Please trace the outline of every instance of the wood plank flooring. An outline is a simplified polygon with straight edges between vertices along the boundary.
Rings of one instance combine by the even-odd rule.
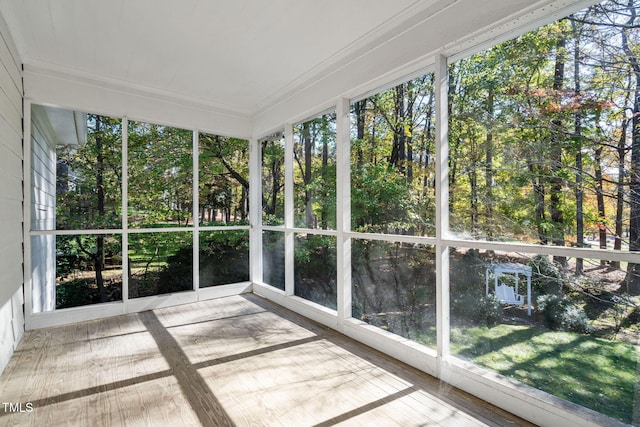
[[[270,426],[430,426],[529,425],[524,421],[389,358],[360,344],[251,294],[236,296],[66,326],[27,332],[0,379],[0,426],[7,426]],[[12,412],[4,403],[22,404],[22,412]]]

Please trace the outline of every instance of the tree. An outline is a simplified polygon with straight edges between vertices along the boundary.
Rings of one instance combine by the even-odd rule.
[[[629,194],[630,202],[630,215],[629,226],[630,230],[629,251],[640,251],[640,64],[637,44],[633,49],[630,43],[629,31],[635,26],[638,12],[633,0],[628,0],[626,10],[628,20],[621,28],[622,49],[627,57],[632,72],[635,79],[635,88],[632,95],[633,103],[631,127],[631,173]],[[640,264],[630,263],[628,267],[627,280],[629,292],[640,295]]]
[[[236,220],[245,221],[248,217],[248,196],[249,190],[248,167],[248,142],[242,139],[222,137],[215,135],[200,133],[199,137],[200,147],[200,169],[199,173],[200,185],[200,203],[203,210],[207,206],[221,209],[224,213],[225,222]],[[204,214],[201,219],[204,221]]]
[[[563,162],[562,158],[565,135],[564,125],[561,117],[556,117],[551,122],[551,135],[550,140],[551,144],[550,161],[550,200],[549,207],[551,220],[553,224],[552,231],[552,243],[557,246],[565,246],[564,233],[564,220],[563,211],[561,205],[561,199],[564,185],[562,176]],[[555,62],[552,88],[555,94],[562,94],[564,83],[566,48],[566,40],[564,35],[560,35],[557,41],[555,57]],[[566,268],[566,258],[557,256],[553,258]]]
[[[307,228],[314,228],[331,229],[335,227],[336,185],[335,152],[335,113],[330,113],[295,126],[296,143],[294,149],[294,160],[296,164],[294,179],[294,199],[298,222],[303,224]]]
[[[575,188],[576,210],[576,243],[578,247],[584,247],[584,209],[583,205],[584,197],[583,181],[582,126],[582,112],[578,108],[574,113],[574,130],[573,137],[576,145],[575,150]],[[581,81],[580,68],[581,58],[580,45],[581,29],[578,23],[572,17],[568,17],[571,21],[572,35],[574,42],[573,54],[574,88],[574,96],[579,98],[581,91]],[[583,275],[584,265],[583,259],[577,257],[576,262],[575,271],[576,275]]]
[[[187,225],[192,216],[192,189],[193,185],[192,174],[192,135],[190,131],[146,123],[130,122],[128,139],[129,159],[128,171],[129,175],[129,222],[132,227],[151,226],[161,226],[174,222],[180,225]]]
[[[61,146],[57,151],[58,160],[56,217],[57,229],[70,230],[120,228],[119,216],[121,203],[121,148],[120,137],[121,127],[120,120],[103,116],[88,114],[87,119],[88,134],[86,144]],[[110,298],[106,290],[103,274],[106,254],[105,235],[99,234],[94,237],[79,235],[73,237],[77,251],[89,260],[94,274],[100,302],[107,302]],[[68,244],[62,242],[62,249],[68,248]]]
[[[284,145],[279,135],[263,140],[261,145],[263,188],[262,198],[263,214],[264,212],[263,221],[269,222],[274,220],[283,223],[284,219],[284,199],[283,195],[284,187]]]

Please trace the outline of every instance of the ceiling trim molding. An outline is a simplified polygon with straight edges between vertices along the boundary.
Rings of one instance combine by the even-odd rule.
[[[444,1],[430,0],[428,1],[418,1],[386,21],[375,29],[365,34],[295,79],[266,97],[257,104],[253,114],[259,114],[275,104],[282,103],[299,92],[311,83],[321,80],[327,76],[338,72],[345,67],[367,55],[372,51],[406,33],[416,26],[427,20],[431,19],[461,0],[448,0]]]
[[[130,94],[176,104],[207,111],[221,115],[248,120],[252,118],[252,113],[235,106],[217,104],[200,99],[163,90],[90,73],[32,59],[27,57],[24,62],[24,72],[47,76],[65,80],[70,80],[80,84],[84,84],[110,90],[123,92]]]
[[[162,97],[144,92],[128,90],[118,85],[106,85],[90,80],[78,80],[65,73],[44,70],[30,66],[25,67],[24,76],[25,99],[30,103],[116,117],[126,117],[131,120],[147,122],[184,129],[196,130],[223,136],[229,136],[239,138],[249,138],[252,134],[253,122],[251,117],[210,108],[209,106],[181,100],[174,97]]]
[[[426,36],[441,13],[451,13],[450,8],[460,7],[458,0],[452,0],[446,3],[437,3],[438,10],[425,9],[422,16],[416,16],[402,26],[402,31],[397,31],[374,44],[365,46],[355,55],[339,62],[314,69],[315,74],[305,75],[306,80],[297,82],[288,90],[262,103],[255,115],[256,132],[273,125],[283,113],[288,114],[285,104],[292,103],[303,109],[305,116],[325,107],[326,103],[342,96],[352,99],[358,99],[416,76],[426,71],[433,63],[433,56],[437,53],[442,53],[453,61],[522,34],[567,15],[576,10],[595,4],[599,0],[538,0],[516,11],[464,34],[452,38],[421,52],[416,52],[414,57],[398,63],[386,70],[380,70],[378,75],[363,79],[359,84],[340,89],[334,93],[326,90],[336,80],[352,80],[346,76],[355,72],[364,75],[373,75],[367,67],[378,61],[374,57],[389,54],[390,45],[401,46],[404,42]],[[325,99],[315,99],[318,93],[322,93]],[[317,90],[312,87],[321,87],[325,90]]]
[[[443,54],[448,57],[450,61],[455,61],[513,38],[527,33],[579,10],[600,2],[601,0],[538,0],[529,6],[494,23],[477,30],[462,38],[446,45],[443,49]]]

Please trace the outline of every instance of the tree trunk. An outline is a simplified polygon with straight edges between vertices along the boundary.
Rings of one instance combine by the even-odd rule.
[[[364,163],[364,156],[362,147],[364,143],[365,130],[366,118],[366,108],[367,100],[366,98],[360,101],[359,101],[354,104],[354,108],[356,116],[356,137],[359,142],[358,145],[356,157],[356,165],[357,169],[361,169]]]
[[[414,121],[413,118],[413,110],[416,99],[416,93],[414,85],[411,83],[407,83],[408,88],[407,93],[407,103],[404,123],[403,128],[406,128],[405,136],[406,156],[405,160],[406,164],[406,176],[408,185],[412,184],[414,175],[413,160],[413,148],[412,144],[413,126]]]
[[[577,247],[584,247],[584,235],[583,182],[582,135],[582,112],[578,108],[574,114],[574,136],[576,141],[575,156],[575,188],[576,210],[576,243]],[[581,89],[580,72],[580,35],[575,21],[571,20],[574,42],[574,95],[579,98]],[[583,275],[584,263],[582,258],[576,258],[575,275]]]
[[[630,209],[629,232],[629,251],[640,251],[640,63],[629,45],[627,33],[627,28],[632,28],[635,23],[636,15],[636,9],[634,4],[634,0],[628,0],[628,7],[630,14],[626,27],[623,27],[621,31],[622,45],[624,51],[627,56],[635,77],[635,89],[633,95],[632,127],[631,156],[631,168],[629,194]],[[626,278],[628,293],[635,295],[640,294],[640,264],[634,263],[629,263]]]
[[[321,173],[323,180],[323,188],[326,195],[327,182],[328,154],[328,126],[329,116],[323,116],[322,119],[322,168]],[[321,229],[328,229],[329,211],[328,213],[329,207],[325,200],[322,204],[321,211]]]
[[[241,186],[241,218],[242,220],[246,220],[248,216],[248,193],[247,189],[243,186],[242,188]]]
[[[553,224],[551,237],[553,246],[565,246],[564,231],[564,218],[561,203],[561,197],[563,190],[563,180],[561,176],[562,165],[562,150],[564,139],[563,124],[561,118],[552,120],[551,127],[550,182],[550,193],[549,202],[550,218]],[[563,37],[558,40],[556,48],[556,54],[553,85],[554,92],[559,94],[563,88],[565,65],[565,51],[566,41]],[[566,268],[566,257],[554,256],[554,260],[564,268]]]
[[[312,178],[312,151],[313,145],[310,131],[309,122],[304,122],[302,132],[302,137],[304,149],[304,169],[303,178],[305,187],[304,191],[305,199],[305,224],[306,228],[313,228],[312,194],[310,187],[310,185]]]
[[[536,168],[532,159],[528,159],[528,168],[531,180],[534,198],[534,206],[535,220],[539,242],[545,246],[548,242],[548,238],[543,226],[546,219],[545,185]]]
[[[279,191],[281,187],[281,178],[280,161],[274,159],[271,172],[272,178],[271,201],[271,205],[269,209],[269,214],[275,215],[277,208],[277,202]]]
[[[631,163],[631,170],[629,194],[630,208],[629,233],[629,251],[640,251],[640,68],[636,58],[634,68],[636,75],[636,87],[634,95],[634,102],[632,124]],[[640,264],[634,263],[629,263],[627,274],[627,278],[628,292],[634,295],[640,294]]]
[[[618,178],[616,194],[616,207],[615,230],[614,250],[620,251],[622,248],[622,242],[624,230],[623,218],[624,212],[625,188],[625,168],[626,146],[628,120],[623,120],[621,130],[621,134],[619,139],[617,148],[618,160]],[[614,268],[619,269],[621,266],[619,261],[611,261],[611,267]]]
[[[599,221],[598,225],[599,245],[599,249],[607,249],[606,214],[604,196],[602,165],[602,155],[603,147],[599,146],[594,153],[596,189],[597,208]],[[606,261],[601,260],[599,265],[606,265]]]
[[[404,106],[405,98],[405,91],[404,84],[396,86],[394,93],[394,126],[393,145],[391,153],[390,162],[392,164],[404,175],[405,171],[406,147],[405,142],[405,110]]]
[[[472,156],[469,174],[470,196],[470,222],[471,220],[470,229],[472,235],[475,235],[478,230],[478,202],[477,165],[475,159],[475,143],[473,140],[470,147],[472,154]]]
[[[435,187],[435,182],[432,186],[429,172],[428,174],[432,150],[430,145],[433,136],[432,129],[433,124],[432,117],[434,109],[434,91],[430,91],[425,114],[426,118],[424,127],[423,140],[423,145],[422,149],[423,153],[423,167],[424,171],[423,176],[423,197],[426,198],[427,190],[430,186]],[[434,77],[431,73],[432,79],[432,84]]]
[[[488,240],[492,240],[493,234],[493,208],[494,204],[493,195],[493,152],[494,148],[492,126],[494,115],[494,92],[492,88],[490,88],[487,97],[487,114],[488,118],[486,142],[485,147],[485,163],[484,167],[485,171],[485,195],[484,199],[485,209],[485,216],[486,232]]]
[[[449,184],[452,189],[457,181],[457,162],[458,158],[457,147],[461,144],[457,137],[450,142],[449,171]],[[447,110],[448,108],[448,116],[451,120],[453,116],[453,101],[458,92],[457,83],[455,78],[459,73],[455,71],[455,65],[450,67],[449,72]],[[449,204],[450,204],[449,209],[451,209],[451,206],[457,193],[453,192]]]
[[[105,198],[103,178],[105,164],[103,141],[101,133],[101,121],[100,116],[96,116],[95,123],[95,140],[97,155],[96,166],[95,164],[96,178],[97,211],[101,218],[105,213]],[[102,273],[104,269],[104,235],[96,235],[96,252],[94,256],[94,264],[96,280],[96,284],[99,291],[100,298],[100,302],[107,302],[106,291],[104,285],[104,279]]]

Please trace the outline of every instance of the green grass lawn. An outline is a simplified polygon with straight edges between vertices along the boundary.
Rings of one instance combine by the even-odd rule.
[[[451,352],[461,357],[523,383],[628,423],[632,423],[634,397],[638,406],[636,389],[640,371],[638,352],[633,345],[574,333],[553,331],[525,326],[500,325],[493,327],[451,327]],[[430,339],[425,336],[424,343],[430,345]]]

